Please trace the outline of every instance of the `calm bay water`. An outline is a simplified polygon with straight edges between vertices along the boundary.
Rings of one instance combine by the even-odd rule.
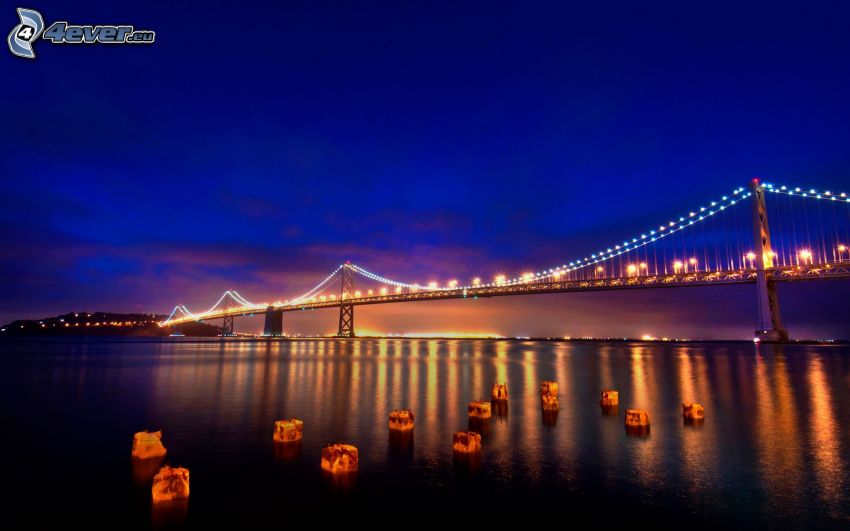
[[[600,522],[627,521],[691,527],[848,528],[850,521],[850,349],[845,346],[760,346],[749,344],[556,343],[524,341],[403,340],[203,341],[177,339],[165,341],[99,340],[37,340],[0,342],[0,409],[4,430],[2,442],[13,493],[3,499],[7,515],[27,517],[33,524],[80,523],[123,527],[174,524],[202,527],[229,522],[286,522],[288,513],[305,511],[323,520],[346,517],[349,511],[424,513],[455,510],[494,515],[509,511],[556,512],[573,518],[588,513]],[[146,471],[133,467],[130,457],[132,433],[144,429],[163,429],[168,463],[190,468],[192,494],[187,506],[152,511]],[[469,400],[488,398],[493,381],[507,381],[510,397],[508,410],[484,423],[481,464],[456,462],[451,448],[452,433],[469,427],[466,410]],[[360,470],[351,482],[336,482],[323,475],[319,466],[321,447],[328,442],[349,442],[360,449]],[[283,451],[271,441],[274,419],[304,418],[304,437],[300,446]],[[398,406],[412,408],[416,416],[415,436],[409,441],[389,440],[387,413]],[[648,438],[626,435],[622,412],[631,406],[649,410],[653,424]],[[541,380],[559,381],[561,409],[556,419],[542,417],[538,392]],[[706,421],[700,426],[683,425],[680,402],[695,400],[706,406]],[[620,390],[619,416],[604,416],[597,404],[601,388]]]

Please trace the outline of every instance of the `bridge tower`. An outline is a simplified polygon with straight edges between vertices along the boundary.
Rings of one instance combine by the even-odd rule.
[[[223,323],[221,332],[221,336],[234,336],[234,316],[230,315],[225,315],[223,318]],[[231,308],[232,304],[231,297],[227,294],[224,298],[224,308],[225,312]]]
[[[263,336],[270,337],[279,337],[283,335],[283,309],[276,309],[271,304],[266,310]]]
[[[345,304],[345,301],[350,301],[354,295],[354,274],[351,269],[350,262],[346,262],[343,266],[341,273],[340,308],[339,318],[338,337],[355,337],[354,322],[354,310],[352,304]]]
[[[753,200],[753,230],[756,259],[758,322],[758,327],[755,332],[755,337],[763,341],[787,341],[789,336],[782,323],[776,285],[775,281],[767,278],[767,270],[773,267],[773,253],[771,247],[767,212],[765,200],[765,190],[758,179],[754,178],[751,183],[751,188]]]
[[[225,316],[223,319],[223,324],[221,332],[222,336],[234,336],[234,316]]]

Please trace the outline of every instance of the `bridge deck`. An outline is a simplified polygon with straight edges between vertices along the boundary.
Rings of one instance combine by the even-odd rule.
[[[756,283],[756,271],[752,269],[746,270],[680,273],[676,274],[605,278],[586,280],[534,281],[516,284],[460,289],[426,290],[396,294],[377,295],[339,300],[316,301],[275,306],[275,309],[286,312],[339,307],[341,305],[363,305],[471,298],[475,298],[597,291],[691,287]],[[850,278],[850,261],[836,263],[778,267],[767,270],[769,280],[781,282]],[[266,307],[236,307],[221,311],[174,319],[164,324],[173,325],[189,322],[209,320],[233,316],[246,316],[265,312]]]

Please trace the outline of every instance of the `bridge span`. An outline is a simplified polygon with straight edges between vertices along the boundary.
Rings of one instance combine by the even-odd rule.
[[[755,335],[761,340],[778,341],[789,339],[780,316],[777,283],[850,278],[850,253],[836,220],[845,213],[832,211],[834,226],[824,231],[825,222],[820,223],[820,237],[810,229],[809,217],[805,217],[805,243],[780,232],[778,245],[771,245],[766,196],[773,195],[801,200],[815,200],[820,216],[823,212],[821,203],[846,209],[850,222],[850,197],[844,194],[775,186],[754,179],[748,191],[742,188],[685,215],[616,244],[559,266],[510,278],[499,274],[487,283],[476,277],[464,286],[453,280],[444,285],[401,282],[375,274],[358,265],[346,261],[309,292],[290,300],[258,304],[252,303],[233,290],[227,290],[209,310],[196,314],[179,304],[160,326],[176,326],[189,322],[224,319],[223,334],[232,335],[234,317],[265,315],[264,336],[283,335],[283,314],[287,312],[333,308],[339,308],[339,337],[354,337],[354,306],[457,299],[641,289],[656,289],[745,284],[755,284],[758,312]],[[716,215],[730,213],[738,204],[749,204],[750,229],[742,244],[740,234],[734,242],[727,226],[718,232],[726,237],[710,239],[701,233],[698,246],[694,227],[706,227],[710,221],[717,230]],[[364,291],[355,289],[355,276],[381,286]],[[672,242],[672,251],[659,249],[664,242]],[[689,247],[688,236],[695,241]]]

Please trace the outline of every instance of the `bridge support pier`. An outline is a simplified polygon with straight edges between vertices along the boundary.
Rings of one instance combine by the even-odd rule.
[[[272,306],[268,306],[266,310],[263,336],[268,337],[281,337],[283,334],[283,313],[282,309],[276,309]]]
[[[758,318],[758,327],[755,332],[755,337],[762,341],[787,341],[790,337],[783,325],[781,317],[776,282],[767,278],[767,270],[773,267],[773,253],[771,247],[767,211],[765,201],[765,190],[757,178],[752,180],[751,187],[753,202],[753,221],[755,253]]]
[[[346,262],[342,269],[341,278],[339,325],[337,337],[355,337],[354,320],[354,306],[351,304],[343,304],[343,301],[352,299],[354,292],[354,284],[353,273],[350,269],[350,263]]]
[[[234,316],[225,316],[223,319],[223,324],[221,334],[223,336],[234,336]]]

